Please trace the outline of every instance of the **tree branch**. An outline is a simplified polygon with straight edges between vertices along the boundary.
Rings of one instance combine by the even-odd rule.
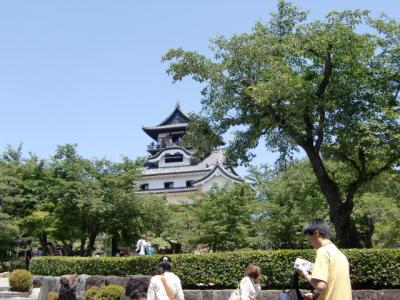
[[[366,176],[366,163],[365,154],[362,148],[361,147],[358,151],[358,156],[360,163],[360,175],[362,176]]]
[[[357,190],[360,185],[361,184],[366,182],[372,179],[380,174],[385,171],[390,169],[396,161],[398,159],[395,159],[395,158],[391,160],[386,164],[385,165],[374,172],[368,173],[366,171],[364,154],[362,150],[359,150],[363,153],[359,153],[360,161],[362,161],[361,164],[361,169],[358,167],[356,168],[359,174],[357,178],[357,179],[350,183],[347,191],[346,200],[346,205],[353,205],[353,201],[354,195],[357,191]]]
[[[343,154],[338,153],[337,155],[345,161],[351,164],[354,168],[359,173],[361,172],[360,168],[356,162]]]
[[[313,132],[313,127],[308,109],[308,108],[307,104],[304,109],[303,121],[304,121],[306,133],[306,141],[308,144],[312,144],[313,140],[313,135],[312,130]]]
[[[269,114],[271,118],[277,125],[277,126],[286,131],[289,135],[290,136],[295,139],[298,144],[303,147],[305,144],[301,134],[294,128],[288,124],[287,123],[285,119],[278,114],[276,112],[272,105],[268,104],[266,107]]]
[[[383,172],[387,170],[388,170],[393,167],[393,165],[400,159],[395,157],[395,158],[389,160],[389,162],[380,168],[375,171],[376,172],[367,173],[366,175],[368,179],[372,179],[373,177],[377,176]]]
[[[319,111],[319,123],[317,131],[317,138],[315,146],[316,149],[319,153],[322,143],[323,143],[324,135],[325,116],[325,112],[324,108],[320,105],[318,109]]]
[[[333,46],[330,42],[328,45],[327,56],[326,54],[324,73],[324,77],[320,84],[316,93],[317,97],[321,97],[324,93],[326,89],[329,84],[332,71],[333,67],[331,54],[331,50]]]
[[[325,61],[324,73],[324,77],[320,84],[316,93],[316,95],[319,99],[323,95],[326,90],[327,86],[329,85],[331,73],[333,68],[332,57],[331,51],[333,46],[331,43],[329,43]],[[321,104],[320,103],[318,107],[319,115],[319,123],[317,131],[317,138],[315,146],[316,150],[319,151],[323,142],[324,134],[324,130],[323,130],[325,123],[325,110]]]

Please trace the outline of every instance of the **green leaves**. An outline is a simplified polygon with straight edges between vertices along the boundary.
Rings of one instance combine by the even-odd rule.
[[[140,207],[136,201],[134,180],[139,176],[139,169],[142,165],[142,160],[131,160],[124,156],[121,162],[116,163],[106,160],[86,160],[77,153],[77,145],[68,145],[58,146],[54,156],[49,160],[42,160],[32,154],[27,160],[20,155],[21,149],[8,148],[0,161],[0,190],[1,208],[0,215],[7,223],[4,228],[4,236],[9,237],[14,231],[14,224],[18,223],[23,234],[39,239],[44,248],[48,237],[56,239],[65,243],[72,243],[77,240],[81,241],[83,250],[88,238],[88,255],[98,233],[103,232],[111,234],[119,241],[127,244],[133,243],[140,233]]]
[[[212,131],[211,135],[197,125],[189,129],[189,135],[196,136],[197,141],[206,141],[208,136],[226,136],[228,132],[233,134],[227,148],[227,159],[232,164],[248,164],[252,157],[251,151],[263,140],[269,150],[281,152],[279,164],[284,165],[284,161],[291,158],[294,152],[302,148],[309,158],[321,189],[331,209],[331,218],[343,243],[349,246],[357,245],[357,232],[343,228],[338,224],[351,224],[350,215],[354,194],[362,184],[369,181],[380,173],[393,167],[400,162],[399,148],[400,116],[399,104],[400,78],[400,23],[384,17],[373,19],[367,11],[356,10],[330,13],[325,19],[306,22],[307,14],[286,1],[280,1],[276,12],[268,23],[257,23],[250,33],[236,34],[229,38],[219,37],[212,41],[211,49],[214,53],[212,59],[193,52],[187,52],[181,49],[171,50],[162,59],[170,63],[168,71],[175,81],[188,76],[204,84],[202,104],[203,108],[198,119],[209,125]],[[354,177],[348,184],[345,192],[340,195],[338,183],[331,179],[326,171],[325,159],[333,160],[347,165]],[[198,148],[193,144],[199,156],[206,154],[207,148],[200,143]],[[334,213],[339,210],[343,213],[339,216]]]
[[[293,263],[298,256],[311,261],[315,260],[315,252],[311,250],[279,250],[277,251],[242,251],[218,253],[212,253],[200,255],[172,255],[173,267],[173,272],[180,277],[184,288],[198,288],[199,284],[208,285],[213,288],[236,288],[242,277],[245,269],[251,262],[261,267],[261,272],[267,289],[281,289],[291,277]],[[30,265],[30,269],[34,275],[59,276],[66,274],[108,275],[123,276],[139,274],[146,275],[154,275],[160,255],[151,256],[119,257],[82,258],[76,257],[47,257],[33,258]],[[352,287],[356,289],[380,289],[395,288],[400,277],[400,249],[386,249],[364,250],[351,249],[343,251],[347,257],[351,266],[351,274]],[[303,280],[300,284],[302,288],[310,288]]]
[[[315,217],[327,218],[328,214],[328,208],[323,200],[323,196],[318,187],[315,177],[311,168],[304,160],[288,166],[286,169],[280,171],[270,169],[266,166],[260,169],[252,168],[248,179],[252,182],[252,186],[255,190],[260,201],[256,211],[257,217],[255,223],[257,233],[260,245],[267,246],[274,249],[297,248],[309,247],[303,232],[303,227],[308,219]]]
[[[245,185],[234,185],[221,189],[215,188],[196,201],[193,208],[193,213],[194,223],[191,241],[194,245],[199,244],[206,244],[214,251],[224,251],[249,247],[252,245],[252,219],[251,215],[255,201],[255,194]]]

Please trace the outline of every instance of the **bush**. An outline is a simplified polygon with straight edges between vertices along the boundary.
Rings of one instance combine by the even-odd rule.
[[[27,292],[30,290],[32,283],[32,276],[30,272],[26,270],[22,269],[16,269],[9,274],[9,283],[11,291]]]
[[[88,289],[85,292],[85,296],[86,300],[97,300],[97,298],[96,298],[98,293],[99,293],[100,288],[98,287],[92,287]]]
[[[116,285],[107,285],[109,286],[97,287],[92,287],[88,289],[85,293],[85,296],[87,300],[120,300],[124,293],[124,288],[120,286]]]
[[[56,292],[52,291],[53,292],[49,292],[48,295],[47,300],[57,300],[59,296],[60,295]]]
[[[16,269],[25,269],[26,265],[25,264],[25,260],[26,259],[20,258],[0,263],[0,273],[3,272],[10,272]]]
[[[278,250],[276,251],[246,251],[211,253],[200,255],[185,254],[171,255],[173,262],[173,272],[180,277],[184,288],[195,288],[202,284],[212,288],[236,288],[243,275],[245,267],[251,263],[259,264],[268,289],[279,289],[283,287],[291,276],[293,262],[298,257],[313,261],[315,257],[315,250]],[[139,274],[146,275],[154,275],[160,256],[155,254],[150,256],[116,257],[103,257],[95,259],[84,257],[40,257],[32,259],[30,268],[33,273],[38,275],[57,276],[69,274],[109,275],[122,276]],[[351,265],[351,278],[353,288],[358,289],[400,288],[400,249],[350,249],[344,251]],[[309,288],[309,286],[302,281],[302,287]]]
[[[18,269],[26,269],[25,259],[23,258],[17,258],[19,259],[11,260],[10,263],[10,271],[12,271]]]

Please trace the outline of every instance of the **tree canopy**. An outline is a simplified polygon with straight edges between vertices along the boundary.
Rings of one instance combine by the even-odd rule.
[[[257,22],[250,33],[235,34],[229,38],[218,36],[211,41],[212,57],[181,49],[171,49],[164,55],[163,60],[169,62],[168,72],[175,82],[189,76],[205,86],[202,92],[202,112],[195,117],[188,136],[188,142],[199,150],[199,155],[215,147],[225,133],[234,129],[234,137],[227,147],[228,160],[233,164],[248,164],[252,156],[251,152],[262,140],[268,149],[280,152],[278,163],[283,163],[300,148],[305,152],[311,164],[319,186],[329,206],[329,217],[335,227],[341,247],[356,247],[365,246],[351,215],[354,205],[354,196],[361,187],[379,174],[399,164],[400,118],[399,92],[400,88],[400,26],[398,22],[385,16],[375,18],[367,11],[357,10],[353,11],[331,12],[322,20],[307,22],[307,13],[285,1],[279,1],[278,9],[267,23]],[[346,166],[349,177],[344,186],[338,183],[325,164],[326,159],[342,163]],[[210,125],[212,134],[204,128]]]
[[[80,255],[90,255],[94,245],[96,237],[101,233],[105,233],[112,237],[116,244],[132,245],[144,230],[143,225],[149,223],[150,215],[147,211],[154,210],[154,205],[160,205],[159,200],[140,201],[135,193],[136,189],[134,181],[140,174],[140,168],[143,163],[141,159],[133,160],[124,157],[121,162],[112,162],[106,159],[98,160],[85,159],[78,154],[76,145],[67,144],[58,147],[54,155],[48,160],[40,159],[33,155],[26,159],[21,156],[21,146],[16,149],[8,147],[0,160],[0,218],[5,222],[2,227],[4,232],[0,237],[0,244],[6,244],[6,240],[17,233],[24,237],[32,237],[38,241],[44,250],[50,238],[71,245],[76,241],[80,241]],[[158,225],[162,224],[164,219],[160,218]],[[163,208],[158,209],[162,212]]]
[[[206,193],[194,203],[192,211],[194,223],[189,238],[189,242],[193,245],[204,244],[209,246],[212,251],[224,251],[245,248],[249,248],[253,246],[254,234],[252,228],[252,214],[255,203],[255,195],[247,185],[235,185],[222,188],[215,187],[210,191]]]

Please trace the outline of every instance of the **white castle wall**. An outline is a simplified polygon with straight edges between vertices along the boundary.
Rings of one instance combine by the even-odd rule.
[[[204,176],[205,175],[199,175],[187,174],[189,175],[182,174],[178,174],[175,176],[171,176],[160,178],[141,178],[136,181],[138,185],[144,184],[147,183],[149,184],[149,189],[163,189],[164,187],[164,182],[174,182],[174,188],[181,187],[186,187],[186,181],[191,180],[197,180]]]

